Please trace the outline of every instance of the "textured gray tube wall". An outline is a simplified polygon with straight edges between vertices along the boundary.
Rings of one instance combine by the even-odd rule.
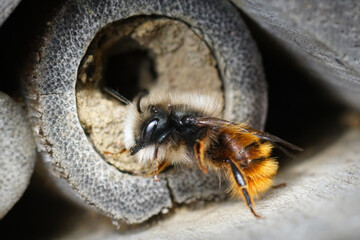
[[[20,2],[20,0],[2,0],[0,3],[0,26],[2,25]]]
[[[72,0],[67,2],[48,24],[41,45],[37,50],[36,59],[32,64],[25,83],[27,103],[31,114],[33,127],[38,137],[38,148],[44,152],[54,174],[65,179],[68,183],[85,201],[113,219],[134,223],[141,222],[159,213],[162,209],[172,207],[172,200],[181,202],[181,195],[191,195],[201,198],[200,189],[191,185],[194,181],[199,182],[204,181],[202,174],[182,174],[178,171],[168,178],[155,183],[151,179],[122,173],[104,161],[89,142],[79,122],[76,105],[75,89],[79,64],[95,34],[107,24],[134,16],[149,15],[163,16],[182,21],[192,28],[211,49],[217,62],[220,75],[223,81],[225,101],[224,113],[227,119],[241,121],[251,116],[251,124],[261,129],[264,124],[267,106],[267,93],[260,58],[255,45],[240,17],[236,9],[226,1],[218,0],[156,1],[125,1],[119,0],[97,1]],[[218,185],[212,187],[214,193],[218,191]],[[178,195],[177,199],[172,199],[173,195]],[[209,176],[214,180],[218,176]]]
[[[356,0],[346,0],[342,1],[334,0],[262,0],[231,0],[240,8],[273,37],[277,39],[282,46],[290,53],[300,66],[304,67],[306,70],[317,78],[321,80],[322,85],[328,88],[347,104],[360,111],[360,52],[359,50],[360,42],[359,38],[360,34],[359,22],[360,2]]]
[[[0,131],[1,135],[0,140],[0,219],[6,215],[6,214],[20,198],[25,190],[28,184],[33,171],[36,153],[35,144],[29,123],[25,113],[17,103],[4,93],[0,92]]]

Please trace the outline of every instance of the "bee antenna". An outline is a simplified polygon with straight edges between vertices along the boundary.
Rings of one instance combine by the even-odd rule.
[[[148,90],[144,89],[140,91],[137,101],[137,106],[136,104],[137,108],[137,110],[141,115],[143,112],[140,105],[142,98],[149,94]]]
[[[128,105],[131,103],[130,100],[129,100],[123,96],[115,90],[111,88],[107,87],[105,87],[104,86],[103,91],[107,93],[116,99],[125,104]]]

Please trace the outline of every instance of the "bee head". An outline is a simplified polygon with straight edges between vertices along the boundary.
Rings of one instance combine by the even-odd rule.
[[[129,150],[132,156],[145,147],[151,145],[159,145],[163,143],[167,140],[170,135],[174,137],[177,135],[172,133],[176,132],[178,136],[186,137],[188,135],[192,135],[196,132],[193,131],[196,120],[194,115],[171,109],[158,105],[151,105],[145,110],[148,114],[150,112],[149,116],[146,121],[142,124],[140,133],[135,145]],[[145,114],[139,109],[142,112],[139,114]]]
[[[151,112],[150,116],[143,124],[141,128],[141,133],[136,143],[130,150],[131,155],[133,155],[143,148],[149,145],[158,145],[164,142],[165,139],[173,132],[175,128],[172,121],[171,117],[165,110],[158,106],[150,105],[148,110]],[[143,113],[139,107],[138,110],[141,115]]]
[[[174,145],[174,147],[184,144],[191,150],[197,138],[202,136],[203,132],[202,127],[197,126],[198,118],[204,116],[218,116],[221,112],[218,102],[211,96],[196,94],[153,92],[146,99],[142,100],[148,93],[144,91],[138,95],[137,100],[133,103],[129,104],[130,106],[124,126],[124,139],[125,147],[129,149],[132,156],[141,150],[151,146],[155,146],[166,145],[172,149],[168,144]]]

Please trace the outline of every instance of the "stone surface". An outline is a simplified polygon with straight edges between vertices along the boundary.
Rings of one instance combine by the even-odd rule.
[[[360,2],[356,0],[347,0],[343,1],[331,0],[293,0],[289,1],[285,0],[278,1],[272,0],[257,0],[253,1],[245,0],[232,0],[232,2],[242,10],[272,36],[279,40],[280,44],[290,52],[297,63],[320,80],[323,86],[328,88],[349,105],[360,110],[360,29],[358,25],[360,8]]]
[[[33,171],[36,156],[35,145],[29,123],[25,113],[17,103],[4,93],[0,92],[0,219],[6,215],[6,214],[20,198],[25,190],[28,184]]]
[[[182,174],[183,169],[169,173],[167,178],[163,178],[158,182],[154,183],[151,178],[140,177],[121,172],[107,163],[95,149],[87,137],[79,121],[76,104],[76,90],[77,74],[80,63],[96,33],[108,24],[119,20],[141,15],[151,15],[162,16],[182,21],[192,29],[198,37],[204,41],[211,51],[216,61],[219,75],[223,82],[225,108],[224,115],[227,119],[239,121],[250,119],[250,123],[257,128],[263,128],[265,120],[267,105],[267,93],[260,59],[255,45],[237,11],[230,3],[221,0],[181,1],[124,1],[120,0],[98,1],[69,0],[47,25],[47,30],[43,37],[25,82],[27,103],[31,113],[34,130],[38,138],[39,150],[48,154],[46,161],[54,167],[50,170],[57,176],[64,178],[73,189],[88,203],[115,220],[121,220],[131,223],[141,222],[173,206],[168,178],[195,177],[182,182],[191,183],[205,178],[198,169],[192,169],[196,174]],[[217,184],[200,196],[197,192],[193,192],[194,197],[189,196],[189,192],[186,192],[186,199],[209,198],[212,193],[217,194],[219,190]],[[187,187],[178,189],[192,189]],[[215,180],[218,176],[212,176]]]

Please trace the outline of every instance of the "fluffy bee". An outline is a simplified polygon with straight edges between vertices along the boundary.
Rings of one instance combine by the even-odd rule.
[[[152,160],[154,168],[154,181],[158,181],[158,173],[170,164],[183,164],[195,162],[204,173],[211,169],[224,174],[229,181],[231,193],[235,196],[243,199],[247,206],[256,217],[260,217],[253,208],[253,198],[264,192],[273,185],[273,178],[279,166],[275,159],[271,157],[272,148],[277,143],[294,150],[301,150],[300,148],[268,133],[256,130],[244,124],[231,122],[218,118],[222,110],[220,105],[213,97],[204,95],[183,93],[174,93],[162,94],[146,97],[142,93],[133,103],[123,97],[113,90],[107,88],[106,91],[121,101],[129,105],[129,109],[124,126],[124,143],[126,148],[123,152],[130,152],[130,155],[135,155],[140,162]]]

